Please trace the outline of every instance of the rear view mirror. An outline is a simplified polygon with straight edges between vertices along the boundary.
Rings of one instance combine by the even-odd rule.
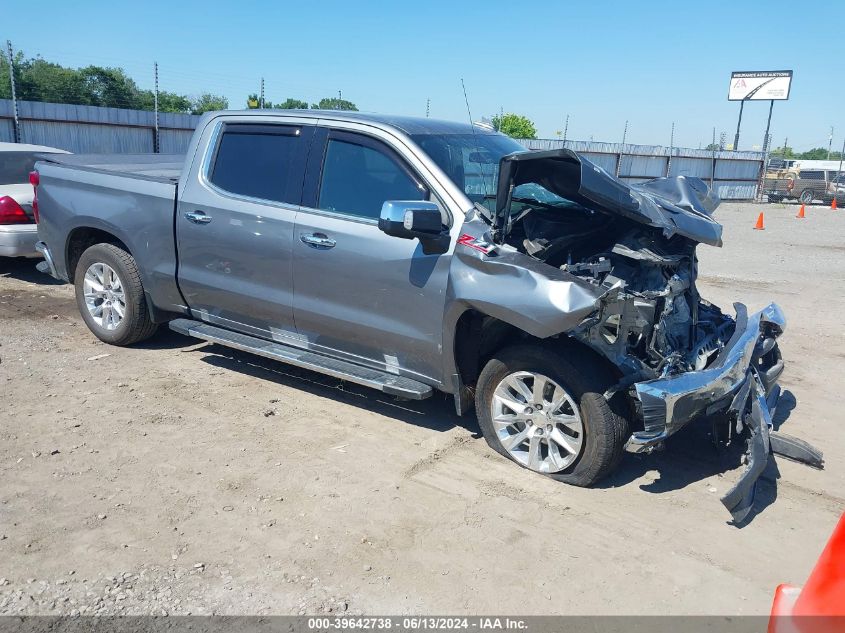
[[[442,253],[448,251],[449,239],[449,232],[443,226],[439,207],[435,203],[428,201],[387,201],[383,205],[378,224],[380,230],[389,235],[404,239],[419,239],[423,247],[424,254]]]
[[[476,163],[481,164],[498,164],[498,160],[496,156],[490,152],[475,151],[470,153],[467,158],[468,162]]]

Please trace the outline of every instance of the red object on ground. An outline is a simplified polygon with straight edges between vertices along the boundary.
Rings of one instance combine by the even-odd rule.
[[[831,208],[832,210],[836,210],[837,208],[837,204],[835,196],[834,197],[831,204]]]
[[[769,620],[768,633],[841,633],[845,628],[845,514],[843,514],[832,535],[803,588],[782,584],[777,587]]]
[[[754,227],[755,230],[764,230],[764,213],[760,212],[756,223]]]
[[[796,217],[800,219],[804,219],[805,217],[805,206],[806,205],[802,204]]]

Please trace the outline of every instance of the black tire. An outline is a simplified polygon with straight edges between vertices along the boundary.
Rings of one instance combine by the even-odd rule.
[[[808,189],[804,189],[801,193],[799,197],[799,202],[802,204],[808,205],[812,203],[814,199],[814,192]]]
[[[138,267],[133,257],[121,247],[108,243],[101,243],[92,246],[85,250],[77,263],[74,282],[77,305],[84,321],[93,334],[102,341],[117,346],[127,346],[149,338],[156,332],[158,325],[151,320]],[[86,304],[83,287],[85,275],[90,266],[98,263],[105,264],[115,271],[124,292],[125,306],[124,315],[119,324],[112,330],[106,329],[95,321]]]
[[[622,395],[618,395],[609,403],[602,394],[616,381],[600,362],[588,355],[567,355],[535,345],[519,345],[500,350],[486,365],[479,376],[476,393],[476,411],[483,436],[493,450],[518,463],[508,452],[499,440],[492,419],[493,394],[500,382],[508,375],[520,371],[537,372],[556,382],[568,392],[578,407],[584,429],[584,435],[579,456],[570,466],[559,472],[544,474],[557,480],[581,487],[592,486],[615,470],[623,456],[624,445],[630,434],[628,421]]]

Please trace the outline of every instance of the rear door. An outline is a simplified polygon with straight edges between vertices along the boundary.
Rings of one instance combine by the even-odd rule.
[[[292,246],[294,219],[300,201],[308,147],[313,137],[314,126],[282,123],[258,123],[227,119],[210,132],[207,155],[186,183],[178,201],[176,231],[179,254],[178,278],[181,290],[195,318],[263,337],[284,340],[294,335],[292,304]]]
[[[387,143],[366,134],[334,129],[320,129],[311,152],[303,202],[297,217],[294,239],[294,315],[298,332],[312,349],[395,373],[438,379],[440,371],[443,315],[451,250],[443,255],[424,255],[419,241],[386,236],[377,225],[383,203],[388,200],[433,200],[444,209],[422,177]]]

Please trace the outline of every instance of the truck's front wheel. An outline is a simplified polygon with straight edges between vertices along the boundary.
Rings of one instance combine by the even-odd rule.
[[[84,251],[78,262],[75,273],[75,294],[78,307],[87,326],[100,340],[114,345],[125,346],[147,339],[155,333],[157,326],[150,317],[137,264],[130,254],[115,244],[101,243],[90,247]]]
[[[476,393],[476,410],[483,435],[493,449],[524,467],[574,485],[590,486],[611,473],[619,463],[629,432],[628,422],[622,410],[616,411],[602,394],[613,382],[600,365],[588,356],[581,355],[576,359],[533,345],[521,345],[504,349],[488,362],[479,376]]]

